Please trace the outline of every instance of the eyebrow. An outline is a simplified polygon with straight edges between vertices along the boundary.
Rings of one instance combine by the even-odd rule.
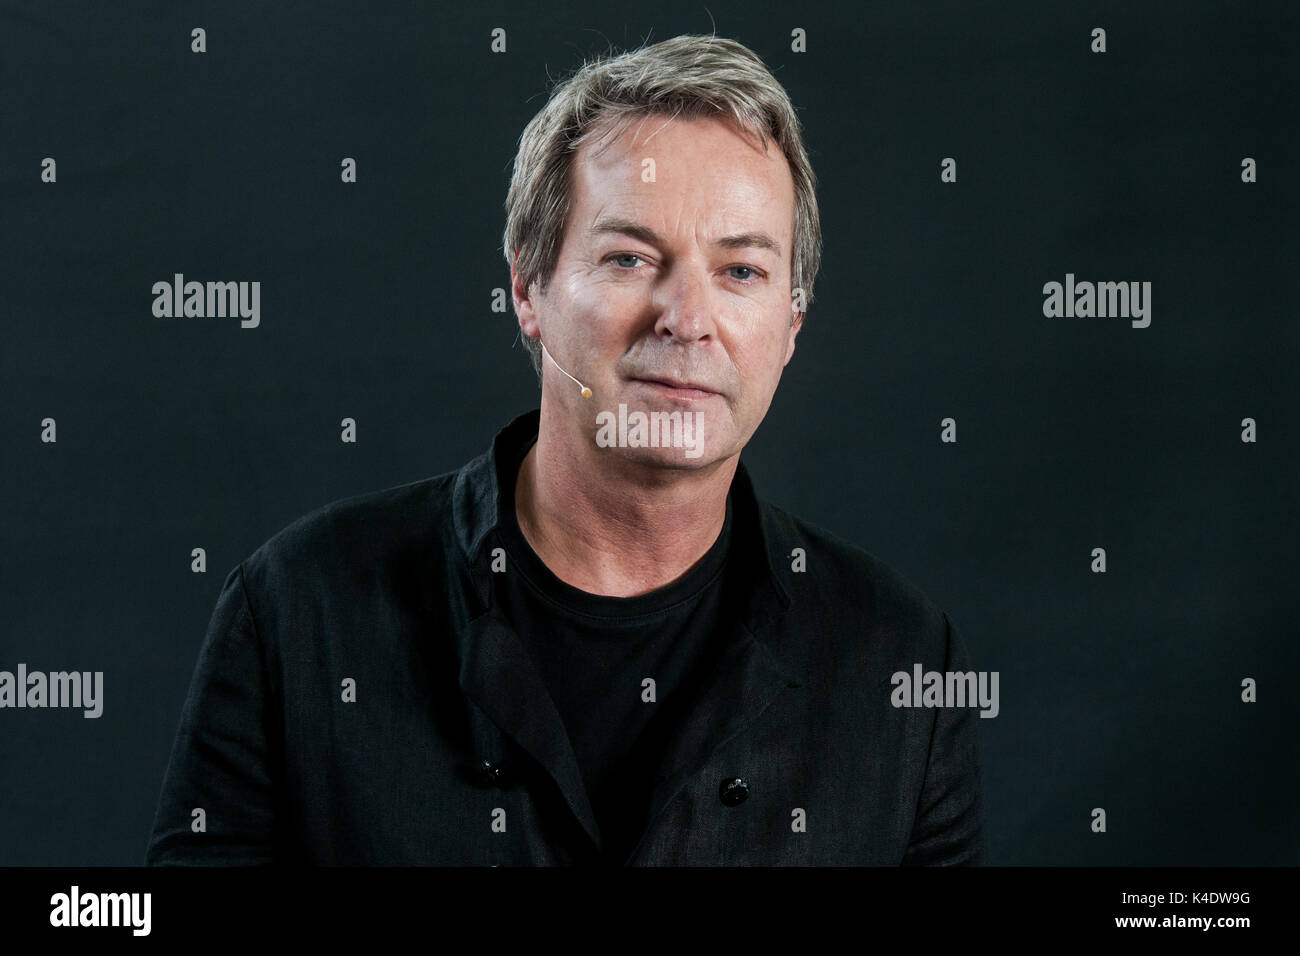
[[[607,234],[622,234],[655,245],[662,245],[663,241],[654,230],[633,220],[616,217],[606,217],[596,222],[588,231],[588,235],[595,236]],[[721,237],[712,243],[717,248],[732,249],[752,247],[769,250],[779,257],[782,255],[779,242],[766,233],[759,230]]]

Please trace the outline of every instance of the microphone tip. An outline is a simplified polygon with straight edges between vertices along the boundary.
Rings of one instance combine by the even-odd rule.
[[[583,387],[581,394],[585,398],[590,398],[592,394],[591,390],[587,387]]]

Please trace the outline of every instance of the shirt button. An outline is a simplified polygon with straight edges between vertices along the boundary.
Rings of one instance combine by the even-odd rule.
[[[483,759],[477,766],[475,770],[475,780],[482,786],[505,786],[506,776],[502,763]]]
[[[722,803],[728,806],[736,806],[746,800],[749,794],[748,784],[741,778],[725,778],[720,785],[719,795]]]

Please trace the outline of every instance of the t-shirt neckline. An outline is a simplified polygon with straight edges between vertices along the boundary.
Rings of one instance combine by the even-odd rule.
[[[594,594],[572,586],[555,575],[536,554],[519,527],[514,505],[515,486],[519,467],[536,440],[535,435],[500,465],[498,481],[501,497],[501,521],[497,529],[498,537],[517,573],[534,592],[557,610],[577,617],[626,620],[663,613],[698,596],[715,581],[725,568],[732,536],[733,516],[732,494],[728,491],[723,528],[709,549],[694,566],[677,579],[648,593],[627,597]]]

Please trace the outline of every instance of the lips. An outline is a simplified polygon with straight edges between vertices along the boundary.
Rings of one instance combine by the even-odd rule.
[[[712,394],[718,394],[715,390],[705,384],[672,379],[668,378],[640,378],[639,381],[662,385],[670,388],[685,389],[692,389]]]

